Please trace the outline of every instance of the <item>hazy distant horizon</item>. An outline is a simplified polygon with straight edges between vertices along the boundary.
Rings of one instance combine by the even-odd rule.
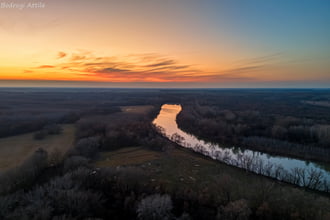
[[[280,88],[287,89],[285,88],[310,89],[325,89],[330,88],[330,83],[326,82],[316,82],[312,83],[296,82],[265,82],[257,83],[253,82],[249,83],[196,83],[168,82],[164,83],[150,82],[132,82],[127,83],[111,82],[103,82],[69,81],[57,81],[35,80],[0,80],[0,88],[11,88],[9,87],[17,88],[48,88],[46,87],[53,88],[156,88],[154,89],[161,88],[192,88],[190,89],[199,88],[201,89],[206,88],[214,89],[229,88],[251,88],[249,89],[258,88],[266,88]]]
[[[235,88],[285,87],[294,88],[328,88],[330,84],[330,31],[329,27],[330,17],[330,1],[317,0],[263,1],[220,1],[206,0],[202,1],[184,0],[151,1],[147,0],[102,0],[95,2],[84,0],[79,1],[57,0],[43,0],[44,6],[35,9],[27,8],[20,9],[7,7],[0,8],[0,34],[2,42],[0,49],[0,86],[38,86],[129,87],[140,87]]]

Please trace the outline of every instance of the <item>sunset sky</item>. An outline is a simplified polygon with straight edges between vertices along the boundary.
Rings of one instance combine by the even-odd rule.
[[[143,0],[44,0],[45,8],[6,8],[3,4],[0,8],[0,86],[62,86],[141,87],[317,87],[330,88],[330,1],[325,0]],[[21,4],[30,2],[19,0],[1,2]]]

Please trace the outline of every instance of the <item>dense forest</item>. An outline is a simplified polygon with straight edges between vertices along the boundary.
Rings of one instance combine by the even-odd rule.
[[[329,103],[330,97],[328,90],[308,92],[304,90],[293,91],[279,90],[247,90],[243,92],[237,91],[215,91],[203,96],[196,96],[193,102],[187,102],[183,105],[183,109],[177,119],[179,126],[183,129],[204,139],[218,143],[230,145],[236,145],[272,153],[296,156],[308,159],[321,160],[329,162],[330,158],[330,109],[326,106],[322,106],[306,103],[306,100],[322,100]]]
[[[46,140],[51,136],[61,135],[63,123],[72,123],[75,127],[75,140],[72,147],[65,154],[49,153],[46,148],[40,148],[17,167],[0,173],[0,219],[182,219],[330,219],[330,202],[328,193],[314,192],[228,166],[181,147],[163,136],[151,123],[159,112],[163,103],[179,103],[184,107],[177,119],[180,126],[185,130],[211,141],[228,144],[241,144],[247,147],[255,147],[275,153],[292,154],[285,149],[302,149],[296,156],[306,157],[308,152],[314,159],[325,160],[329,147],[329,131],[330,117],[328,107],[306,103],[305,101],[328,101],[330,96],[330,91],[262,91],[250,90],[246,91],[228,90],[177,90],[71,89],[52,89],[48,90],[36,89],[8,89],[0,92],[1,108],[0,120],[7,126],[0,131],[2,137],[11,136],[33,131],[34,138]],[[136,163],[124,162],[125,155],[118,154],[124,149],[128,154],[136,151],[137,147],[142,154],[134,155],[131,160],[152,155],[152,159],[145,159]],[[310,154],[314,151],[323,153]],[[114,158],[119,155],[117,163]],[[111,157],[105,157],[109,152]]]

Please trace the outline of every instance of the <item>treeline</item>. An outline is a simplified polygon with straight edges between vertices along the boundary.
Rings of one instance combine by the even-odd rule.
[[[257,155],[250,155],[243,152],[232,153],[236,150],[222,149],[215,145],[203,145],[197,144],[193,146],[185,141],[185,139],[178,134],[175,133],[169,138],[174,142],[180,145],[191,149],[196,152],[200,153],[211,158],[232,166],[241,168],[247,171],[260,175],[272,178],[279,181],[303,187],[304,188],[327,193],[330,193],[330,183],[325,175],[324,171],[313,168],[306,169],[297,167],[292,169],[289,169],[278,164],[274,164],[266,161],[261,158]]]
[[[20,88],[7,88],[0,91],[0,124],[2,125],[0,129],[0,137],[12,136],[29,132],[33,132],[41,129],[48,124],[56,124],[73,123],[83,117],[93,115],[105,115],[120,111],[120,106],[133,105],[138,105],[161,104],[161,99],[158,90],[126,89],[74,89]]]
[[[160,105],[156,105],[153,110],[145,114],[123,113],[117,113],[106,116],[96,116],[83,118],[76,123],[76,132],[77,146],[75,150],[80,154],[92,158],[97,155],[98,152],[115,150],[123,147],[140,146],[144,146],[154,150],[165,151],[169,144],[169,141],[165,141],[160,135],[154,127],[151,122],[159,112],[160,108]]]
[[[40,130],[34,134],[34,139],[39,140],[44,139],[46,136],[51,135],[56,135],[61,134],[63,129],[62,128],[59,124],[48,124]]]
[[[152,181],[153,176],[145,169],[138,167],[96,168],[91,165],[91,155],[87,154],[82,145],[89,143],[89,147],[98,149],[102,148],[102,142],[94,136],[86,136],[81,140],[77,142],[74,149],[56,163],[50,163],[52,156],[40,149],[25,163],[16,169],[0,175],[0,219],[92,219],[173,219],[179,220],[194,219],[221,219],[226,220],[243,219],[327,219],[329,201],[323,198],[294,189],[284,188],[266,180],[255,181],[254,183],[246,183],[243,188],[240,180],[227,175],[215,175],[212,182],[197,190],[193,186],[185,184],[171,190],[165,184]],[[170,144],[165,138],[158,139],[165,144]],[[138,132],[139,126],[130,132]]]
[[[256,176],[252,178],[250,173],[242,172],[242,176],[232,176],[221,173],[214,173],[210,181],[202,180],[201,188],[196,188],[194,184],[181,183],[172,188],[164,182],[158,182],[147,167],[129,166],[102,168],[93,167],[93,162],[98,159],[99,153],[103,151],[109,151],[131,146],[140,146],[161,152],[165,151],[164,157],[171,158],[170,151],[177,146],[161,136],[150,123],[159,111],[160,105],[157,95],[147,96],[143,99],[144,92],[137,94],[131,94],[127,91],[122,91],[123,96],[118,95],[118,91],[107,92],[101,91],[99,100],[113,99],[111,106],[115,103],[129,103],[124,101],[124,97],[135,103],[156,103],[153,111],[148,114],[123,113],[115,111],[110,114],[102,114],[103,109],[96,114],[87,114],[83,117],[76,118],[76,141],[72,150],[62,157],[55,154],[49,154],[41,148],[19,167],[0,174],[0,219],[8,220],[17,219],[52,219],[56,220],[79,219],[173,219],[181,220],[192,219],[220,219],[224,220],[265,219],[329,219],[330,203],[327,198],[319,196]],[[80,94],[83,106],[93,99],[98,95],[88,93],[85,98]],[[199,92],[188,92],[178,98],[183,100],[199,96]],[[292,178],[296,181],[304,181],[303,172],[297,170]],[[167,100],[178,96],[176,91],[169,95],[165,94],[162,99]],[[257,168],[260,167],[246,159],[244,164]],[[192,117],[199,123],[202,114],[198,113]],[[53,96],[51,101],[58,101],[65,96],[57,97]],[[65,102],[76,104],[70,96]],[[232,119],[232,114],[227,114],[230,124]],[[218,133],[210,130],[210,135]],[[232,110],[233,114],[237,114],[236,110]],[[259,172],[267,172],[266,168]],[[207,122],[204,129],[208,130]],[[161,166],[157,172],[162,172]],[[48,97],[41,95],[44,99]]]
[[[252,148],[256,150],[264,151],[275,154],[283,154],[297,156],[304,158],[308,160],[313,160],[317,161],[318,160],[328,162],[330,161],[330,150],[327,148],[313,147],[313,145],[304,145],[276,139],[256,136],[252,136],[248,137],[242,137],[242,146],[246,146]]]
[[[325,208],[330,204],[328,200],[290,188],[284,188],[267,180],[259,180],[242,187],[241,180],[227,175],[215,175],[211,182],[205,182],[205,186],[197,190],[194,186],[186,184],[169,189],[165,183],[152,181],[153,177],[146,168],[128,166],[113,168],[95,168],[91,163],[101,150],[112,150],[124,147],[137,145],[160,151],[169,151],[176,146],[158,134],[157,128],[153,128],[150,123],[153,118],[155,112],[159,111],[159,105],[156,110],[148,115],[140,115],[117,113],[105,116],[87,117],[77,122],[77,140],[74,148],[63,157],[59,158],[40,149],[29,159],[19,167],[0,175],[0,219],[55,219],[139,219],[143,220],[166,219],[186,220],[191,219],[222,219],[226,220],[245,219],[326,219],[329,211]]]
[[[245,109],[237,110],[224,109],[211,105],[202,105],[197,102],[195,104],[187,105],[183,105],[183,109],[178,115],[177,120],[179,127],[201,138],[214,142],[225,144],[229,144],[261,150],[269,152],[303,157],[307,159],[314,159],[318,160],[329,161],[330,149],[330,124],[319,124],[321,121],[309,118],[299,118],[291,116],[283,115],[266,114],[259,111],[253,111]]]
[[[260,181],[258,190],[242,193],[235,187],[239,184],[238,180],[226,175],[214,180],[218,185],[218,190],[211,192],[206,189],[198,191],[192,191],[188,185],[184,190],[168,191],[163,187],[150,183],[148,174],[141,169],[132,167],[95,169],[87,166],[81,166],[56,176],[46,182],[32,187],[28,190],[0,196],[0,219],[113,219],[139,219],[143,220],[166,219],[186,220],[191,219],[221,219],[226,220],[247,219],[327,219],[326,212],[327,200],[304,194],[296,190],[288,191],[279,189],[272,184]]]
[[[49,114],[49,113],[42,112],[36,115],[32,113],[31,114],[25,113],[23,115],[1,116],[0,114],[0,123],[4,126],[1,126],[0,131],[0,138],[3,137],[12,136],[22,134],[39,130],[44,128],[53,124],[60,124],[73,123],[80,119],[78,118],[84,117],[90,115],[95,115],[97,114],[102,115],[109,114],[120,111],[120,108],[116,106],[112,106],[104,109],[100,108],[89,108],[84,110],[80,110],[64,112],[59,111],[59,112]]]

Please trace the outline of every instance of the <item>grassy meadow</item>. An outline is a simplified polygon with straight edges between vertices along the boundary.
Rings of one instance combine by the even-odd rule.
[[[44,138],[45,139],[39,140],[34,139],[35,132],[3,138],[0,138],[0,171],[4,171],[11,168],[18,166],[27,158],[31,156],[38,148],[42,148],[49,153],[56,151],[64,153],[73,146],[75,129],[73,124],[62,125],[63,130],[61,134],[57,135],[49,135]]]

